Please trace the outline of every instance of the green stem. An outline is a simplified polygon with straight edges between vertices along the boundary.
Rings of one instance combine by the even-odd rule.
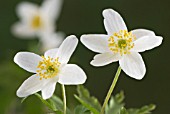
[[[106,97],[102,107],[101,112],[100,114],[104,114],[105,108],[109,100],[114,89],[118,79],[121,72],[121,67],[119,66],[114,79],[111,85]]]
[[[66,96],[65,87],[66,86],[62,85],[62,90],[63,102],[63,114],[66,114]]]

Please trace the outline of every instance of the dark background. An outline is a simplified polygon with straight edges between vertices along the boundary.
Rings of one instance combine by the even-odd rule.
[[[170,43],[170,1],[168,0],[65,0],[63,6],[60,18],[56,23],[58,27],[56,31],[60,30],[66,33],[67,35],[74,34],[79,38],[82,34],[87,33],[106,33],[103,24],[102,10],[106,8],[112,8],[118,11],[123,17],[130,31],[131,30],[137,28],[144,28],[153,30],[158,35],[160,35],[164,37],[163,43],[161,46],[153,50],[142,53],[143,58],[145,62],[147,68],[147,72],[143,80],[138,81],[131,78],[126,75],[122,72],[119,80],[113,94],[115,94],[120,91],[124,90],[126,97],[126,107],[139,107],[146,104],[155,103],[157,107],[153,114],[168,114],[170,105],[170,82],[169,70],[170,58]],[[22,50],[26,51],[30,51],[30,44],[34,44],[38,43],[38,40],[26,40],[18,39],[13,36],[10,31],[11,25],[17,21],[18,21],[18,17],[16,16],[15,9],[16,5],[23,0],[4,0],[0,2],[0,114],[34,114],[43,113],[43,109],[41,107],[44,105],[34,96],[32,96],[22,104],[20,103],[21,99],[16,97],[15,93],[20,84],[27,78],[31,75],[17,66],[13,62],[13,57],[17,52]],[[105,97],[106,93],[109,88],[113,78],[118,66],[118,63],[113,63],[113,64],[102,67],[95,68],[89,64],[95,54],[95,53],[90,51],[79,42],[78,47],[71,59],[70,63],[75,63],[81,66],[86,72],[88,76],[88,80],[84,85],[90,90],[91,94],[95,96],[102,102]],[[68,102],[73,98],[72,96],[75,90],[75,86],[70,87],[66,87],[69,99]],[[40,0],[28,0],[28,1],[39,4],[43,1]],[[57,92],[60,90],[56,90],[56,94]]]

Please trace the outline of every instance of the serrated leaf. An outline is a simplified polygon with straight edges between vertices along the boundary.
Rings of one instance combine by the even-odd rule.
[[[153,111],[156,107],[154,104],[150,104],[150,105],[143,106],[143,107],[139,109],[135,108],[128,109],[129,114],[150,114],[152,110]]]
[[[99,111],[97,110],[88,103],[86,102],[76,95],[75,94],[75,98],[84,106],[88,109],[94,114],[99,114]]]
[[[108,105],[107,105],[105,110],[105,114],[119,114],[119,113],[121,109],[124,105],[123,101],[124,99],[124,93],[121,91],[118,95],[117,93],[115,97],[111,97],[111,98]]]
[[[90,96],[90,94],[88,90],[82,85],[78,85],[80,86],[77,86],[77,91],[79,96],[75,95],[75,97],[78,101],[92,112],[94,113],[92,114],[99,114],[99,113],[101,109],[101,105],[97,99],[98,98],[96,98],[92,96]]]
[[[91,112],[85,107],[81,105],[80,105],[76,106],[76,108],[74,110],[74,114],[91,114]]]

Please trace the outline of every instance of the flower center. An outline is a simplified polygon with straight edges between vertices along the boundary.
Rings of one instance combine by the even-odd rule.
[[[120,30],[119,32],[115,33],[111,36],[109,37],[108,42],[108,46],[110,50],[114,53],[120,53],[121,57],[123,54],[129,54],[131,49],[134,47],[134,43],[133,42],[136,38],[132,33],[127,31],[128,30]]]
[[[38,15],[37,15],[33,17],[31,24],[32,28],[36,29],[41,28],[43,24],[42,21],[41,17]]]
[[[39,62],[38,67],[37,65],[38,70],[37,71],[37,75],[40,76],[40,80],[42,80],[42,78],[46,79],[56,77],[59,72],[59,68],[61,63],[58,61],[58,58],[54,59],[49,57],[47,58],[46,58],[43,56],[42,55],[43,60]]]

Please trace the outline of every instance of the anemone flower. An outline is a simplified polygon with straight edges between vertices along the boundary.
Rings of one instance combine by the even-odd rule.
[[[33,75],[24,81],[17,91],[17,96],[20,97],[25,97],[35,93],[41,90],[43,99],[47,99],[51,97],[55,91],[55,87],[57,82],[63,85],[74,85],[83,84],[86,80],[86,75],[84,71],[78,66],[74,64],[68,64],[68,62],[76,47],[78,43],[78,39],[73,35],[71,35],[64,40],[60,47],[56,49],[52,49],[45,52],[44,56],[40,56],[36,54],[28,52],[20,52],[16,54],[14,58],[14,62],[20,66],[22,68],[28,71],[29,72],[34,73]]]
[[[91,61],[91,65],[96,66],[103,66],[109,64],[113,62],[119,61],[120,66],[123,71],[128,75],[133,78],[138,79],[142,79],[144,76],[146,72],[146,68],[143,60],[139,52],[144,52],[144,51],[152,49],[158,46],[162,43],[162,39],[164,39],[160,36],[156,36],[154,32],[149,30],[143,29],[137,29],[130,31],[128,31],[127,27],[120,14],[115,11],[111,9],[107,9],[103,11],[104,21],[104,25],[107,32],[107,34],[94,34],[82,35],[81,38],[81,42],[89,49],[95,52],[100,53],[95,56],[94,55],[94,60]]]
[[[21,38],[34,38],[40,35],[45,32],[54,32],[55,28],[55,22],[58,18],[59,16],[62,3],[62,0],[44,0],[44,3],[43,1],[42,6],[39,6],[35,4],[28,2],[22,2],[17,6],[16,11],[16,12],[20,19],[20,22],[15,23],[12,27],[12,33],[17,36]]]

